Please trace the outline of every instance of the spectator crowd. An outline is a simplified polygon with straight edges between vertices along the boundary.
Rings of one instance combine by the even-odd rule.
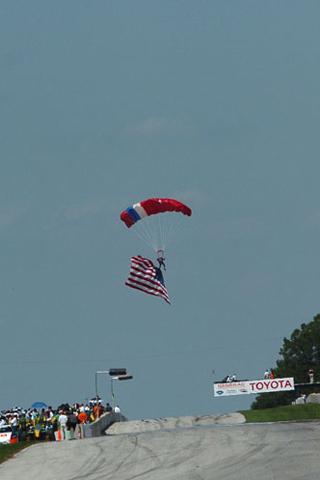
[[[102,415],[113,410],[109,403],[103,406],[102,399],[91,399],[87,405],[76,403],[70,406],[68,403],[62,404],[55,409],[50,406],[41,408],[32,408],[24,409],[17,406],[9,410],[4,410],[0,412],[0,426],[5,425],[10,425],[13,431],[18,433],[20,442],[26,440],[30,435],[34,438],[38,438],[42,435],[47,434],[48,439],[54,440],[56,437],[55,432],[59,433],[59,439],[65,439],[67,431],[75,431],[77,426],[93,422]],[[115,412],[121,412],[117,405],[114,409]]]

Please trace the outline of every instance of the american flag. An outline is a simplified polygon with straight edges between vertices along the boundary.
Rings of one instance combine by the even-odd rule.
[[[139,255],[131,258],[131,266],[129,276],[125,283],[128,286],[142,291],[149,294],[161,297],[168,303],[170,304],[168,293],[165,287],[162,273],[160,268],[154,266],[152,261]]]

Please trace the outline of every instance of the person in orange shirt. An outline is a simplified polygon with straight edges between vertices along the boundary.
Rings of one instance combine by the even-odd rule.
[[[94,407],[94,414],[95,418],[99,418],[102,414],[103,413],[103,409],[101,405],[100,404],[96,404]]]
[[[82,424],[86,423],[88,419],[88,415],[84,412],[80,412],[78,415],[78,418],[81,424]]]

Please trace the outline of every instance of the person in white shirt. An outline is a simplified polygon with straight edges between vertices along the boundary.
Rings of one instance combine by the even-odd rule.
[[[68,418],[64,411],[62,411],[59,416],[58,419],[58,420],[60,427],[61,436],[61,440],[65,440],[66,439],[66,435],[67,425]]]
[[[11,419],[11,422],[10,423],[12,427],[17,427],[18,425],[18,421],[17,414],[14,414]]]

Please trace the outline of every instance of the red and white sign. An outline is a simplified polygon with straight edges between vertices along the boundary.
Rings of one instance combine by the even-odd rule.
[[[294,378],[290,378],[268,379],[248,381],[242,381],[230,383],[214,383],[214,396],[225,396],[230,395],[249,394],[254,393],[254,394],[294,390]]]
[[[263,393],[281,391],[285,391],[294,390],[294,378],[283,378],[281,379],[267,379],[255,381],[248,381],[250,388],[250,393]]]

